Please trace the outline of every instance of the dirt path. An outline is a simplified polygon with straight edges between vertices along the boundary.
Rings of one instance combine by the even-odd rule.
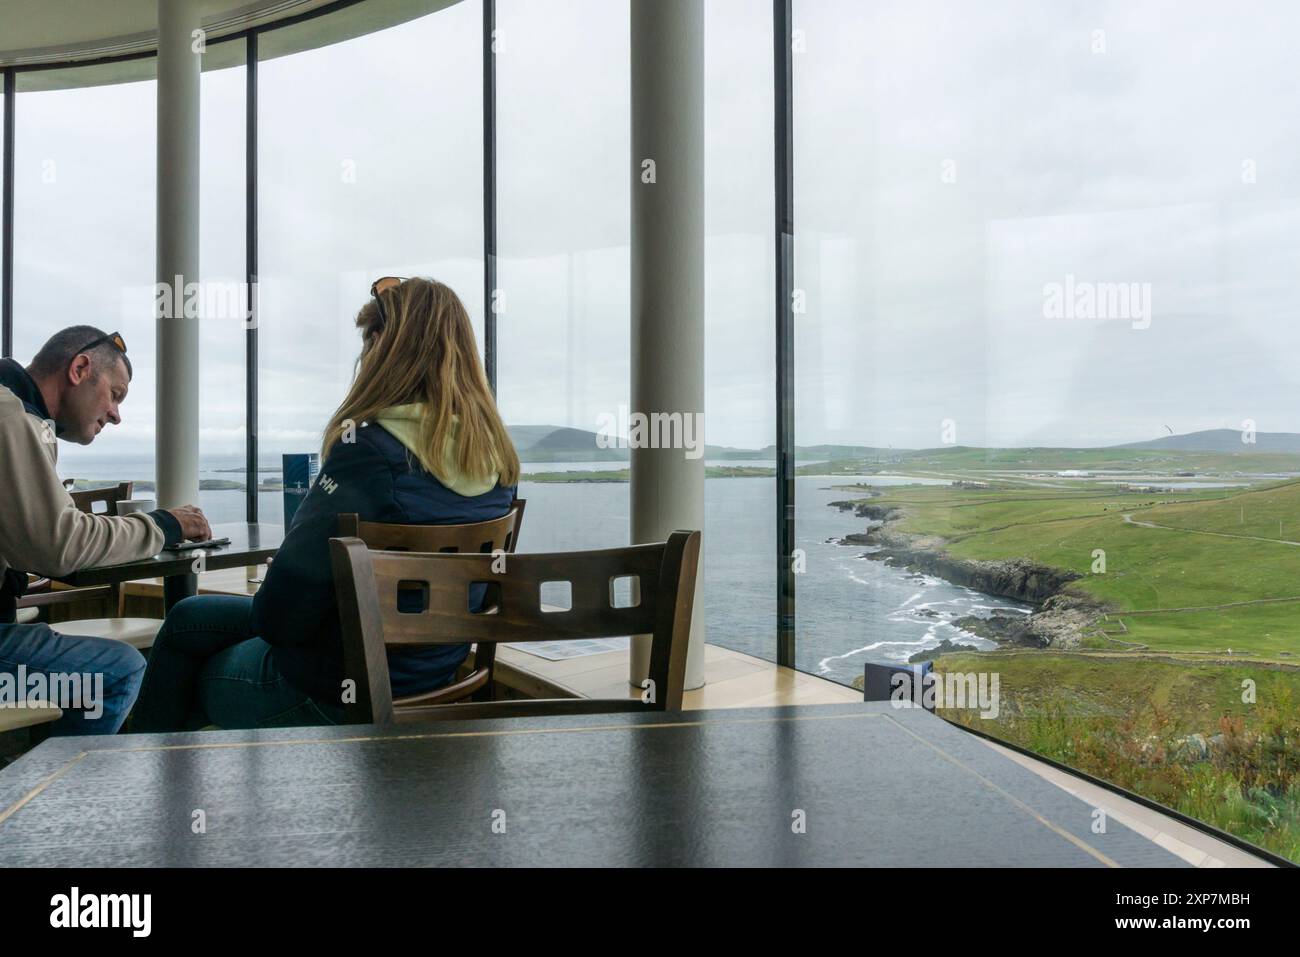
[[[1152,522],[1133,519],[1132,513],[1124,513],[1123,518],[1126,523],[1133,525],[1147,528],[1160,529],[1196,534],[1257,541],[1294,546],[1300,546],[1300,541],[1296,541],[1264,537],[1186,528],[1165,525]]]

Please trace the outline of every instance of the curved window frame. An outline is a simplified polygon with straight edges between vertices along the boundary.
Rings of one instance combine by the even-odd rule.
[[[793,275],[793,235],[791,75],[792,0],[773,0],[774,184],[775,286],[772,291],[776,331],[775,363],[776,403],[776,573],[773,581],[778,601],[774,626],[777,665],[795,668],[795,577],[792,570],[795,547],[793,391],[793,315],[789,293]],[[261,36],[334,14],[369,0],[336,0],[317,9],[208,40],[208,50],[242,43],[246,93],[245,182],[245,280],[252,289],[258,274],[258,136],[258,49]],[[15,135],[15,96],[18,74],[71,69],[157,59],[154,52],[137,52],[119,56],[3,67],[3,130],[0,169],[0,357],[12,354],[13,224],[13,167]],[[482,0],[482,123],[484,304],[492,304],[497,287],[497,161],[496,138],[497,89],[494,41],[497,27],[496,0]],[[246,520],[258,521],[258,332],[255,320],[245,332],[245,452]],[[491,307],[484,311],[484,363],[493,391],[497,388],[497,323]]]
[[[793,0],[772,0],[772,115],[773,131],[772,229],[775,280],[770,291],[775,337],[773,377],[775,385],[775,513],[776,537],[772,585],[777,602],[773,625],[776,665],[796,670],[796,546],[795,457],[794,266],[795,232],[793,76],[794,35]],[[498,337],[494,301],[498,290],[497,233],[497,79],[494,45],[497,26],[496,0],[481,0],[482,124],[484,361],[490,385],[496,392]],[[157,59],[156,54],[147,52],[114,57],[3,67],[3,103],[0,148],[0,355],[11,356],[13,347],[14,163],[16,144],[16,96],[19,74]],[[318,9],[209,40],[209,49],[242,44],[246,94],[245,113],[245,280],[252,289],[258,274],[258,49],[262,36],[371,1],[337,0]],[[245,332],[246,520],[257,522],[258,408],[258,332],[255,320]],[[1185,822],[1237,844],[1241,842],[1203,822],[1184,817]],[[1128,796],[1176,817],[1176,812],[1137,795]],[[217,58],[211,68],[228,67]],[[1120,791],[1106,781],[1096,783]]]

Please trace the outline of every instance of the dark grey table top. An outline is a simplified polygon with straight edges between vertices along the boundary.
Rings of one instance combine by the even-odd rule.
[[[262,564],[277,551],[283,540],[284,530],[282,525],[259,523],[226,523],[212,526],[214,539],[228,537],[231,543],[220,548],[204,550],[204,567],[209,570]],[[127,563],[83,568],[58,579],[63,582],[77,587],[120,583],[139,579],[187,574],[191,573],[195,557],[193,551],[164,551],[155,556]]]
[[[866,704],[457,722],[383,728],[365,726],[49,739],[0,774],[0,865],[130,866],[319,865],[518,865],[1183,866],[1182,860],[1113,820],[1093,834],[1093,808],[927,712]]]

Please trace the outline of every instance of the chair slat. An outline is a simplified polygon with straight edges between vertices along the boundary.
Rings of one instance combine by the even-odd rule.
[[[489,555],[371,551],[356,537],[329,540],[343,626],[348,674],[356,679],[359,700],[348,707],[348,720],[355,723],[388,723],[395,719],[386,664],[386,648],[477,642],[482,647],[503,643],[651,634],[652,642],[650,672],[654,693],[648,704],[636,699],[566,699],[554,702],[498,702],[491,705],[456,705],[436,710],[438,719],[496,715],[597,713],[603,711],[680,709],[682,701],[686,655],[693,612],[700,543],[699,531],[677,531],[665,542],[586,552],[510,555],[500,564]],[[566,611],[546,611],[541,602],[541,584],[548,581],[570,581],[573,607]],[[613,579],[631,575],[639,584],[640,603],[630,608],[613,608]],[[474,613],[469,609],[469,587],[478,582],[493,584],[493,614]],[[427,606],[415,613],[399,611],[398,596],[404,582],[427,593]]]
[[[505,516],[478,523],[451,525],[407,525],[362,521],[356,513],[340,514],[338,529],[341,537],[355,537],[363,541],[368,549],[404,553],[450,553],[467,552],[492,556],[493,551],[513,553],[522,524],[527,500],[515,499]],[[480,644],[475,648],[473,668],[465,678],[443,688],[389,702],[398,711],[415,704],[447,703],[473,696],[477,699],[491,700],[495,663],[496,644]],[[383,664],[385,684],[388,680],[386,660]]]
[[[132,498],[133,482],[120,482],[117,485],[94,489],[70,491],[69,495],[80,511],[92,514],[99,514],[116,515],[116,502]],[[101,502],[105,503],[106,511],[102,513],[96,513],[93,506]]]
[[[388,644],[410,646],[452,644],[490,638],[506,626],[514,631],[513,641],[555,640],[567,637],[610,637],[653,632],[664,545],[660,544],[590,552],[512,555],[499,562],[482,555],[445,555],[448,560],[429,565],[424,554],[380,551],[370,553],[378,603],[385,616],[385,639]],[[641,581],[642,601],[632,608],[613,608],[609,589],[614,578],[635,574]],[[568,581],[573,585],[571,611],[545,611],[542,606],[541,587],[547,581]],[[476,583],[488,583],[500,590],[495,615],[469,614],[469,591]],[[427,591],[428,606],[421,613],[402,613],[396,610],[403,583],[422,585]]]

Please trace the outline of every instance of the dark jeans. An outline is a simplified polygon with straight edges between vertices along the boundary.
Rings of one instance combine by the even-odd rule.
[[[160,631],[150,654],[138,702],[132,713],[130,731],[139,733],[195,730],[211,724],[227,729],[306,726],[342,723],[342,705],[318,702],[292,686],[275,667],[270,645],[250,632],[252,597],[208,595],[186,598],[173,607]]]
[[[62,718],[49,725],[51,735],[115,734],[121,726],[140,687],[145,661],[139,652],[124,642],[103,638],[61,635],[42,623],[0,624],[0,684],[8,686],[0,697],[0,706],[14,706],[30,698],[52,702],[64,710]]]

